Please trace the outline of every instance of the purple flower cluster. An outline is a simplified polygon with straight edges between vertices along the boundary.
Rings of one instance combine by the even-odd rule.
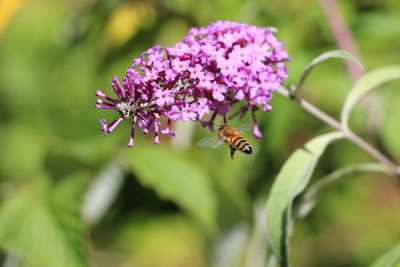
[[[239,115],[243,116],[247,111],[251,110],[253,121],[253,133],[256,138],[262,138],[255,119],[255,113],[261,105],[264,111],[271,110],[269,103],[272,96],[272,92],[280,87],[287,76],[287,70],[284,66],[284,62],[290,60],[283,43],[278,41],[268,28],[264,28],[225,21],[218,21],[206,27],[198,28],[192,28],[184,39],[173,47],[167,48],[156,46],[141,54],[128,69],[126,75],[122,80],[122,85],[115,76],[110,84],[119,99],[111,98],[99,90],[95,91],[98,98],[96,108],[103,109],[113,109],[119,112],[120,118],[107,124],[105,119],[100,120],[104,134],[111,133],[120,122],[125,119],[132,119],[131,137],[128,145],[133,146],[135,128],[141,128],[143,133],[154,132],[155,136],[155,143],[159,144],[159,133],[175,136],[171,128],[171,121],[180,120],[189,120],[196,121],[200,120],[207,114],[211,114],[210,118],[202,124],[213,130],[214,121],[218,115],[223,116],[225,123],[227,119],[227,114],[235,103],[243,103],[238,112],[231,116]],[[166,118],[166,126],[161,130],[161,118]]]

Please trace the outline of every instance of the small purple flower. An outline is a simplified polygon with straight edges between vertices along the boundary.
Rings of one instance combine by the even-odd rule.
[[[170,110],[166,112],[166,117],[167,115],[168,119],[174,121],[179,119],[180,117],[180,111],[178,107],[177,106],[173,106],[172,105],[171,110]]]
[[[212,95],[214,99],[220,102],[224,101],[225,100],[225,96],[223,95],[227,92],[227,88],[223,85],[219,84],[216,82],[214,82],[212,87],[213,89]]]
[[[283,49],[284,44],[276,39],[269,29],[226,21],[218,21],[206,27],[192,28],[183,40],[172,47],[166,48],[157,45],[141,54],[139,58],[134,59],[121,83],[114,76],[111,85],[117,97],[113,99],[97,89],[96,109],[112,109],[117,111],[121,117],[107,124],[105,119],[100,120],[101,129],[106,135],[112,132],[124,119],[131,119],[132,123],[130,139],[128,145],[134,147],[134,133],[137,128],[141,129],[143,133],[154,133],[154,143],[159,144],[159,133],[174,136],[171,123],[176,120],[186,120],[198,121],[210,114],[207,121],[202,121],[203,125],[213,130],[214,122],[218,115],[227,120],[227,115],[235,104],[240,102],[241,112],[230,116],[243,115],[250,110],[253,121],[253,134],[257,139],[262,137],[255,116],[256,111],[263,107],[263,111],[269,111],[272,107],[268,104],[272,97],[272,92],[279,88],[287,76],[287,70],[283,63],[290,60],[288,53]],[[164,121],[165,127],[160,127]]]
[[[181,73],[187,70],[190,62],[189,60],[182,61],[177,57],[172,61],[173,71],[174,69],[177,73]]]
[[[199,103],[197,107],[197,112],[200,120],[202,117],[210,112],[210,108],[208,103],[209,101],[208,99],[204,98],[200,100],[199,99]]]
[[[167,69],[165,72],[165,77],[166,81],[174,81],[177,76],[177,73],[172,69]]]
[[[243,88],[238,88],[240,89],[236,92],[235,97],[235,99],[240,101],[244,99],[245,95],[244,90],[243,92]]]
[[[146,83],[147,82],[156,80],[158,77],[158,71],[154,69],[150,70],[146,69],[147,70],[144,70],[145,77],[144,75],[143,79]]]
[[[229,112],[231,108],[231,104],[218,102],[216,105],[216,110],[218,115],[220,115],[224,116]]]
[[[201,88],[210,89],[212,88],[212,81],[214,77],[209,73],[201,73],[198,77],[199,81],[197,85]]]
[[[196,106],[192,104],[191,105],[187,104],[186,106],[182,107],[181,114],[180,118],[184,121],[187,121],[189,119],[193,121],[197,120]]]
[[[247,49],[243,48],[239,45],[235,45],[233,48],[232,52],[230,53],[229,58],[231,61],[236,63],[241,64],[242,62],[245,63],[247,62],[249,58],[248,54],[249,52]]]
[[[175,136],[175,134],[171,129],[171,122],[170,118],[167,122],[167,124],[165,128],[160,131],[163,134],[172,135],[170,136]]]
[[[189,68],[190,76],[191,79],[196,79],[196,78],[200,79],[204,74],[203,71],[203,67],[199,64],[197,64],[193,67],[191,67]]]
[[[262,138],[262,135],[259,129],[258,124],[255,123],[253,126],[253,135],[256,136],[254,137],[258,139]]]
[[[227,76],[237,73],[237,68],[234,66],[237,64],[232,64],[235,62],[230,62],[232,61],[226,59],[223,57],[217,57],[217,65],[220,70],[221,74]]]
[[[155,102],[157,105],[161,107],[166,105],[170,105],[174,103],[175,99],[173,95],[173,91],[171,90],[166,90],[158,89],[154,94],[155,97],[157,98]]]
[[[228,33],[223,34],[220,39],[224,43],[226,47],[231,47],[233,43],[237,41],[237,40],[234,35],[230,32],[226,32]]]

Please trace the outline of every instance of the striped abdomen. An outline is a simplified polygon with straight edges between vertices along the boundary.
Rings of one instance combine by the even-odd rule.
[[[231,150],[238,150],[242,152],[247,154],[251,154],[252,152],[252,148],[245,138],[239,135],[234,135],[231,137],[227,138],[227,143],[228,143]]]

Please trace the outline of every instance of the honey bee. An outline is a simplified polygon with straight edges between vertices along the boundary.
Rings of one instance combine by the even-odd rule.
[[[251,124],[246,124],[242,126],[237,128],[230,126],[226,124],[221,124],[218,129],[218,137],[205,138],[198,141],[198,145],[205,147],[210,147],[215,148],[224,143],[228,145],[230,149],[231,158],[233,159],[235,151],[238,150],[246,154],[252,154],[252,148],[245,138],[238,133],[252,129],[251,128]]]

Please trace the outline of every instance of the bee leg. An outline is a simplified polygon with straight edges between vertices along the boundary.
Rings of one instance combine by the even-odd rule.
[[[234,158],[235,149],[231,149],[231,159],[235,159]]]

